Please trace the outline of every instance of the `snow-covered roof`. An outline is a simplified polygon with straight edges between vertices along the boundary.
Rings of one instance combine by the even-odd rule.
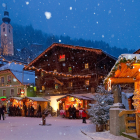
[[[140,58],[140,54],[121,54],[118,58],[118,59],[115,64],[112,68],[111,70],[105,79],[104,82],[105,83],[108,78],[111,77],[111,73],[112,73],[115,68],[116,70],[116,65],[119,63],[121,63],[119,62],[125,59],[127,61],[135,60],[135,63],[138,63],[140,62]],[[139,61],[139,62],[138,62],[138,61]]]
[[[133,93],[127,93],[123,92],[121,93],[127,97],[127,99],[133,96],[135,94]]]
[[[25,97],[27,98],[34,101],[48,101],[50,100],[40,97]]]
[[[0,71],[4,70],[9,69],[20,82],[24,84],[35,84],[35,72],[25,71],[23,71],[24,66],[19,64],[15,64],[13,61],[12,63],[8,63],[5,65],[1,67],[0,66]]]
[[[90,96],[92,97],[88,97],[89,95],[87,97],[85,93],[84,96],[80,94],[79,95],[77,94],[68,94],[62,97],[57,99],[57,101],[58,101],[68,96],[69,96],[83,100],[94,100],[92,96],[94,95]]]
[[[6,100],[8,100],[13,99],[20,100],[24,99],[21,97],[11,97]]]

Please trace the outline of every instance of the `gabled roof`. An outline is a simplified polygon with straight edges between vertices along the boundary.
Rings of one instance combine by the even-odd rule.
[[[140,54],[140,49],[139,49],[132,54]]]
[[[116,58],[102,51],[101,49],[97,49],[85,47],[76,46],[63,44],[57,43],[52,44],[50,47],[49,47],[37,57],[24,68],[26,69],[32,65],[34,63],[40,58],[47,52],[55,47],[60,47],[73,49],[78,50],[83,50],[87,51],[94,52],[101,55],[103,53],[109,56],[110,57],[111,56],[112,59],[116,60]]]
[[[19,64],[15,64],[13,61],[12,63],[8,63],[5,65],[1,67],[0,68],[1,73],[2,71],[9,70],[14,77],[22,84],[26,85],[27,84],[35,84],[35,72],[25,71],[23,71],[24,66]]]
[[[42,97],[24,97],[34,101],[51,101]]]
[[[62,97],[57,99],[57,101],[58,101],[69,96],[72,97],[77,98],[83,100],[95,100],[91,97],[86,96],[86,93],[84,96],[79,94],[80,95],[76,94],[72,95],[74,94],[68,94]]]
[[[135,81],[136,80],[140,78],[139,70],[140,68],[140,54],[121,54],[113,67],[107,76],[104,81],[104,83],[107,83],[110,78],[111,82],[111,83],[115,84],[128,83],[134,83]]]

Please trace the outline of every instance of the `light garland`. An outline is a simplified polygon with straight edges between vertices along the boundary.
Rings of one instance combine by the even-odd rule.
[[[76,78],[91,78],[91,76],[87,75],[82,76],[84,75],[80,76],[82,75],[78,75],[66,74],[52,71],[47,71],[41,68],[39,68],[39,69],[33,66],[32,67],[28,67],[29,70],[37,70],[39,73],[39,71],[43,72],[47,74],[51,74],[54,75],[67,77]]]

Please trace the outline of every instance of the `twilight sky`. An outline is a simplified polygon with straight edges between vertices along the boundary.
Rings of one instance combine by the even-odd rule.
[[[4,10],[5,3],[7,3],[8,10],[10,13],[10,17],[12,21],[10,24],[15,23],[23,25],[27,25],[32,24],[35,29],[40,29],[45,32],[56,35],[67,35],[73,38],[80,38],[94,40],[102,40],[110,44],[110,46],[115,46],[123,48],[134,49],[139,49],[140,47],[140,0],[0,0],[0,19],[2,19]],[[49,13],[45,15],[45,12]]]

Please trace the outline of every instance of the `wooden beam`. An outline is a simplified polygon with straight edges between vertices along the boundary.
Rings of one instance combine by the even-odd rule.
[[[137,80],[133,80],[133,78],[125,77],[127,78],[110,78],[111,80],[111,84],[124,84],[129,83],[133,83]]]

